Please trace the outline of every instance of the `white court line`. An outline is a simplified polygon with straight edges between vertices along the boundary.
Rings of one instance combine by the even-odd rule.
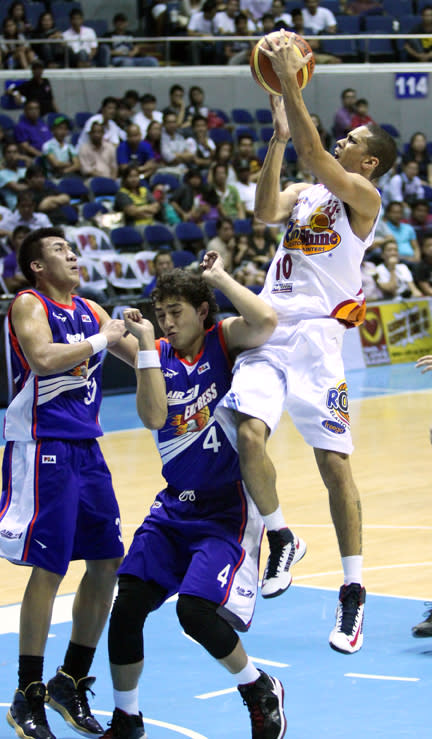
[[[291,665],[286,663],[282,663],[275,661],[265,659],[252,656],[249,657],[252,661],[271,666],[283,668],[287,668],[291,666]]]
[[[210,698],[217,697],[219,696],[237,692],[237,687],[232,687],[234,688],[230,688],[218,691],[197,695],[196,694],[195,698],[203,700]]]
[[[394,681],[418,682],[421,678],[404,677],[390,676],[370,674],[352,673],[345,673],[344,676],[349,677],[365,679],[383,680]]]

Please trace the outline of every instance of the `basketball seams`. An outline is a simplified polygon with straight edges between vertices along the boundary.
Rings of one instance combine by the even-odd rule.
[[[266,42],[266,37],[262,37],[256,44],[251,54],[250,61],[251,72],[254,79],[267,93],[281,95],[280,81],[272,67],[270,59],[261,52]],[[303,90],[310,80],[314,71],[315,63],[312,52],[311,60],[297,73],[297,81],[300,89]],[[286,35],[294,35],[294,49],[297,55],[304,57],[312,51],[307,41],[296,33],[285,31]]]

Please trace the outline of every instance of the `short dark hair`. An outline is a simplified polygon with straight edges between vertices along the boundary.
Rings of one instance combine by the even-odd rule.
[[[18,261],[21,271],[31,285],[36,285],[36,278],[34,273],[30,266],[32,261],[42,258],[43,240],[50,237],[66,238],[63,229],[58,227],[45,227],[31,231],[25,238],[20,247],[18,257]]]
[[[127,16],[123,13],[121,12],[117,12],[113,17],[113,22],[114,24],[120,21],[122,21],[123,22],[128,20]]]
[[[156,98],[153,94],[149,93],[146,93],[139,97],[139,102],[142,103],[147,103],[152,102],[156,103]]]
[[[154,307],[156,302],[160,302],[168,298],[173,297],[183,298],[196,309],[200,307],[204,301],[209,303],[209,312],[204,323],[204,328],[208,329],[215,324],[218,307],[213,292],[201,275],[195,274],[183,269],[176,268],[160,276],[157,280],[155,289],[151,292],[151,299]]]
[[[74,8],[70,11],[69,16],[70,20],[71,19],[74,17],[79,16],[83,17],[83,11],[78,8]]]
[[[184,88],[180,84],[176,83],[170,87],[169,93],[170,95],[175,92],[178,91],[184,92]]]
[[[377,124],[370,123],[366,126],[371,135],[365,139],[366,146],[369,154],[378,158],[379,162],[373,173],[373,178],[379,178],[391,168],[396,160],[397,156],[397,146],[392,136]]]
[[[118,99],[113,96],[107,96],[102,100],[101,107],[102,108],[109,104],[115,104],[117,107],[118,103]]]
[[[45,173],[43,167],[37,164],[32,164],[27,167],[25,174],[26,179],[34,177],[39,175],[43,175],[45,178]]]

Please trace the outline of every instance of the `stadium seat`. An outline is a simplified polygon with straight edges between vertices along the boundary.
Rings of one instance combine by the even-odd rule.
[[[131,226],[123,226],[111,230],[111,240],[115,248],[119,252],[137,252],[142,250],[143,238],[140,232],[135,228]]]
[[[157,172],[151,177],[150,181],[151,187],[159,184],[166,185],[173,191],[177,189],[180,185],[180,179],[176,175],[172,173]]]
[[[382,128],[393,137],[395,138],[399,138],[400,137],[400,133],[398,129],[392,124],[386,123],[380,123],[381,128]]]
[[[225,124],[230,122],[230,118],[226,111],[225,111],[221,109],[212,108],[212,112],[214,113],[223,120]]]
[[[79,218],[79,213],[78,215],[77,209],[70,204],[66,204],[61,207],[62,212],[66,220],[66,225],[74,225],[78,222]]]
[[[252,232],[252,224],[251,219],[245,218],[247,219],[235,219],[233,223],[235,235],[250,235]]]
[[[58,184],[58,188],[61,193],[65,193],[69,195],[71,199],[71,204],[75,204],[89,200],[89,190],[80,177],[67,177],[60,180]]]
[[[340,57],[345,61],[354,63],[358,60],[359,54],[357,43],[355,39],[339,38],[341,39],[325,40],[321,40],[321,52]]]
[[[261,129],[260,134],[260,138],[264,143],[268,143],[273,135],[275,129],[271,126],[263,126]]]
[[[93,177],[89,183],[89,188],[95,200],[113,200],[119,188],[118,184],[115,180],[108,177]]]
[[[214,128],[209,131],[209,135],[216,145],[223,142],[227,142],[232,143],[233,141],[233,137],[231,131],[227,129],[221,128]]]
[[[5,131],[9,131],[13,130],[15,126],[15,122],[11,117],[6,114],[0,114],[0,125]]]
[[[255,110],[255,114],[257,122],[261,125],[268,125],[272,123],[272,114],[270,109],[264,108],[260,108]]]
[[[184,250],[174,250],[171,254],[175,267],[185,267],[189,265],[197,259],[196,255],[190,251]]]
[[[144,236],[144,242],[148,248],[157,250],[163,247],[167,246],[174,249],[174,234],[165,224],[150,224],[145,227],[143,232]]]
[[[212,220],[207,220],[209,221],[205,221],[203,226],[205,235],[208,241],[217,235],[216,221]]]
[[[363,29],[365,33],[392,34],[393,32],[393,19],[391,16],[383,15],[367,15],[364,19],[364,29]]]
[[[288,143],[285,150],[285,158],[288,163],[295,163],[297,160],[297,153],[292,143]]]
[[[103,214],[108,212],[107,208],[100,202],[96,201],[92,201],[84,204],[82,210],[82,215],[85,220],[92,220],[97,213]]]
[[[258,147],[256,154],[261,164],[264,160],[268,150],[268,145]]]
[[[360,34],[360,19],[358,15],[348,15],[336,14],[335,17],[336,17],[338,33],[343,34],[351,35],[356,34]]]
[[[77,128],[82,129],[85,125],[86,121],[94,114],[88,111],[77,111],[79,112],[75,113],[74,119],[75,125]]]
[[[359,42],[359,50],[361,55],[365,62],[382,61],[393,62],[396,58],[396,41],[389,39],[377,39],[372,38],[368,39],[361,39]]]
[[[107,34],[108,28],[108,22],[104,19],[86,19],[85,25],[92,28],[95,32],[97,37],[99,38],[103,37],[106,32]]]
[[[255,121],[253,115],[245,108],[234,108],[231,112],[232,119],[235,124],[250,126],[248,125],[254,125]]]
[[[30,3],[24,3],[26,8],[26,16],[28,21],[34,29],[37,25],[40,14],[46,11],[45,2],[36,2],[34,1]]]
[[[193,251],[196,252],[204,246],[204,239],[205,241],[204,233],[198,225],[192,222],[182,222],[175,225],[175,235],[177,240],[182,248],[188,248]]]
[[[392,15],[400,20],[401,16],[413,13],[413,5],[412,0],[382,0],[383,11],[389,15]]]
[[[218,289],[214,289],[214,295],[216,302],[218,306],[218,315],[219,319],[231,315],[237,315],[238,311],[234,307],[230,300],[226,297],[222,291]]]
[[[237,142],[241,136],[246,135],[252,138],[252,140],[256,142],[258,139],[257,133],[256,133],[255,129],[250,127],[251,126],[240,126],[235,129],[235,134]]]
[[[427,185],[423,185],[424,191],[424,196],[431,204],[432,202],[432,187]]]

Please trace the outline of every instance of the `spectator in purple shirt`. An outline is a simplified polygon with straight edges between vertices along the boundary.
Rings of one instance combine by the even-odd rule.
[[[21,152],[33,158],[41,155],[43,144],[51,138],[51,133],[49,128],[40,116],[40,106],[38,101],[29,99],[24,106],[24,111],[15,127],[15,138]]]
[[[335,114],[333,126],[333,134],[336,140],[338,140],[345,137],[352,127],[351,124],[352,117],[355,112],[355,105],[357,97],[357,94],[355,90],[351,88],[345,88],[341,94],[342,106]]]
[[[119,171],[121,175],[125,172],[130,164],[134,164],[139,170],[140,176],[146,178],[150,177],[157,170],[157,163],[154,157],[154,153],[150,143],[142,139],[140,127],[136,124],[132,123],[126,128],[127,136],[126,141],[121,141],[117,148],[117,160]]]

